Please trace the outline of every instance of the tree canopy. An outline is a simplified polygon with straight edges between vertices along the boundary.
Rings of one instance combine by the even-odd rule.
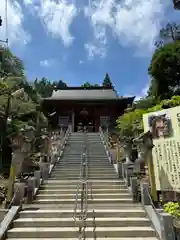
[[[107,87],[113,88],[113,85],[110,78],[108,73],[107,72],[103,81],[102,86]]]
[[[97,84],[91,84],[88,82],[86,82],[82,85],[80,86],[84,88],[89,88],[94,87],[95,88],[100,86]]]
[[[43,78],[39,80],[37,79],[35,79],[34,84],[34,86],[36,90],[40,95],[42,98],[46,98],[51,96],[52,94],[53,89],[55,88],[55,84],[52,84],[49,80],[44,77]]]
[[[152,112],[164,109],[173,107],[178,106],[180,105],[180,96],[174,96],[170,99],[166,100],[166,99],[155,105],[150,107],[144,106],[144,108],[137,108],[139,107],[138,104],[141,103],[141,100],[139,100],[137,106],[135,104],[131,111],[126,112],[121,116],[118,118],[117,123],[117,127],[119,130],[121,136],[138,137],[136,136],[143,132],[143,122],[142,120],[143,114]]]
[[[117,126],[120,132],[120,135],[135,137],[139,134],[143,132],[143,125],[142,118],[143,114],[160,110],[180,105],[180,66],[180,25],[173,23],[168,23],[165,28],[161,29],[159,36],[160,41],[154,53],[149,67],[148,72],[152,79],[149,88],[147,96],[146,96],[138,101],[135,101],[130,111],[126,111],[123,115],[118,118],[117,122]]]
[[[68,87],[66,83],[62,80],[60,80],[56,83],[53,84],[56,86],[56,89],[66,89]]]
[[[166,99],[171,97],[174,95],[179,94],[180,90],[179,88],[180,84],[180,77],[179,79],[180,73],[180,41],[177,41],[173,43],[170,43],[156,50],[152,58],[151,63],[149,69],[149,73],[153,80],[152,79],[151,85],[149,91],[149,95],[157,98],[158,97],[161,99]]]
[[[155,46],[158,47],[158,48],[163,46],[168,43],[173,42],[177,42],[175,41],[180,40],[180,25],[173,22],[171,23],[167,23],[165,27],[160,30],[159,35],[159,41],[155,42]]]
[[[37,106],[39,106],[41,99],[41,97],[36,88],[27,81],[24,74],[24,67],[22,61],[17,57],[12,54],[8,48],[6,50],[3,57],[3,61],[1,63],[1,73],[2,77],[0,77],[0,116],[2,120],[4,118],[7,111],[8,97],[9,99],[9,95],[11,99],[9,108],[8,115],[11,119],[11,121],[8,125],[7,132],[10,133],[16,129],[17,130],[21,128],[24,125],[28,124],[29,119],[30,117],[35,124],[36,120],[37,110]],[[42,115],[43,122],[45,119],[42,113],[39,114]],[[28,114],[29,118],[24,118]],[[7,59],[8,57],[8,61],[6,61]]]
[[[17,76],[25,76],[24,70],[24,66],[22,61],[19,58],[12,54],[12,53],[8,48],[0,47],[0,67],[1,73],[10,74],[8,75]]]
[[[81,84],[81,87],[88,88],[92,88],[93,87],[94,88],[102,86],[103,87],[108,88],[106,87],[110,88],[114,88],[108,73],[106,73],[105,77],[102,83],[102,85],[96,84],[98,83],[94,84],[90,84],[89,82],[85,82],[82,86]]]

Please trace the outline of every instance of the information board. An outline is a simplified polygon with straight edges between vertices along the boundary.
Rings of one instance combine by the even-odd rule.
[[[160,191],[180,191],[180,106],[176,107],[154,112],[149,113],[143,115],[144,132],[146,132],[150,130],[152,134],[154,147],[152,152],[156,183],[156,188]]]

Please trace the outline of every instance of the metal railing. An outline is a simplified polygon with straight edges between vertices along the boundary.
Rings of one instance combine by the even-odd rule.
[[[97,236],[96,235],[96,219],[94,208],[92,214],[93,223],[92,221],[93,225],[93,239],[96,240]],[[91,200],[93,201],[93,196],[92,187],[92,183],[89,183],[90,187]]]
[[[79,239],[84,239],[86,238],[85,234],[86,226],[86,222],[88,210],[88,167],[87,148],[87,144],[86,133],[84,133],[84,139],[83,152],[81,156],[80,171],[79,180],[77,185],[77,189],[75,198],[75,202],[74,213],[73,218],[76,224],[78,224],[79,228]]]

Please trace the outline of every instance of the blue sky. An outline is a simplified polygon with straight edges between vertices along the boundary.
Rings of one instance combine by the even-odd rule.
[[[153,46],[155,39],[157,39],[160,28],[165,25],[168,21],[178,21],[180,18],[180,12],[174,10],[172,4],[171,0],[12,0],[8,2],[8,30],[5,29],[5,24],[0,30],[0,38],[5,39],[7,35],[9,39],[9,44],[13,52],[23,60],[25,65],[28,80],[42,77],[46,77],[52,81],[62,79],[69,85],[80,85],[87,81],[91,83],[100,83],[102,82],[106,72],[108,72],[119,94],[124,96],[135,95],[139,97],[144,95],[147,89],[149,83],[148,68],[153,51]],[[0,15],[4,20],[5,12],[5,0],[1,0],[0,11]]]

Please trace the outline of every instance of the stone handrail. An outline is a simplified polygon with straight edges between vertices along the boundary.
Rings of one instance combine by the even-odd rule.
[[[0,239],[2,240],[6,238],[6,233],[10,227],[13,221],[16,217],[20,209],[20,206],[12,206],[5,216],[1,223],[0,228]]]
[[[159,239],[164,240],[175,240],[175,232],[173,224],[173,217],[169,214],[164,212],[163,209],[158,209],[155,207],[150,194],[149,185],[147,182],[140,182],[140,187],[141,203],[144,209],[152,223],[158,235]],[[118,166],[119,176],[120,178],[125,180],[126,185],[127,185],[129,190],[132,195],[133,201],[138,203],[139,199],[137,197],[139,185],[137,177],[134,176],[132,169],[130,169],[125,165],[127,164],[119,163]]]
[[[152,199],[150,195],[149,187],[148,183],[141,183],[141,195],[142,203],[146,212],[154,227],[159,236],[160,239],[165,240],[171,240],[175,239],[175,233],[173,217],[169,214],[164,212],[163,209],[157,209],[154,205]]]

